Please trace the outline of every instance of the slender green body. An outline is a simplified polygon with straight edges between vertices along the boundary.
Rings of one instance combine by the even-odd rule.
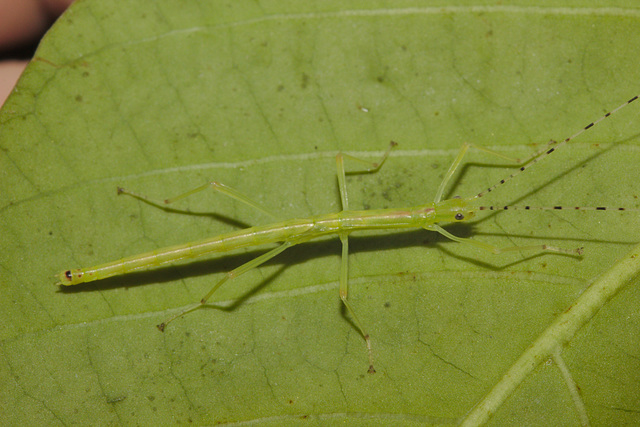
[[[478,200],[519,175],[589,129],[639,98],[635,96],[626,102],[583,128],[573,135],[559,142],[551,141],[546,148],[523,162],[486,148],[464,143],[436,191],[434,202],[414,207],[350,211],[346,186],[344,160],[356,161],[368,165],[361,173],[376,172],[387,158],[392,148],[397,145],[393,140],[379,162],[371,163],[343,153],[336,155],[337,177],[343,211],[319,215],[308,218],[287,220],[264,226],[253,227],[197,241],[169,247],[91,267],[64,271],[58,275],[60,285],[69,286],[103,279],[186,259],[243,248],[279,242],[278,246],[226,273],[200,301],[183,309],[156,326],[163,332],[168,323],[203,306],[219,287],[228,281],[266,262],[292,246],[325,236],[336,235],[342,242],[339,296],[365,341],[369,359],[369,373],[375,373],[372,347],[370,337],[348,299],[348,276],[349,234],[359,230],[421,228],[438,233],[453,241],[470,244],[494,254],[518,251],[556,252],[574,256],[581,256],[582,248],[570,250],[544,244],[525,246],[497,247],[481,241],[455,236],[439,224],[465,221],[473,218],[476,212],[490,210],[559,210],[567,208],[560,206],[542,207],[520,206],[477,206]],[[472,146],[486,153],[522,164],[516,171],[472,197],[442,200],[446,186],[458,168],[468,150]],[[268,214],[263,208],[242,193],[221,183],[212,181],[172,198],[163,200],[165,205],[207,189],[214,190]],[[163,205],[119,187],[118,194],[126,194],[159,207]],[[570,210],[608,210],[604,207],[571,207]]]
[[[170,322],[205,305],[218,288],[228,281],[261,265],[291,247],[323,236],[334,235],[340,238],[342,247],[339,296],[365,341],[369,358],[369,373],[375,373],[373,353],[370,336],[348,300],[349,250],[349,233],[360,230],[421,228],[438,233],[455,242],[471,244],[483,250],[496,254],[517,251],[555,252],[575,256],[582,255],[582,247],[570,250],[544,244],[540,245],[499,247],[480,241],[456,236],[443,228],[439,224],[466,221],[474,217],[476,212],[502,210],[559,210],[567,208],[560,206],[541,207],[523,206],[477,206],[478,200],[549,156],[559,148],[640,97],[635,96],[626,102],[583,128],[573,135],[559,142],[551,141],[547,147],[522,163],[489,149],[465,143],[449,168],[436,192],[433,203],[407,208],[364,210],[354,211],[349,209],[349,200],[346,187],[344,160],[348,159],[369,165],[361,173],[375,172],[381,167],[396,144],[393,140],[379,162],[371,163],[343,153],[336,155],[338,185],[343,210],[339,212],[283,221],[268,225],[248,228],[197,241],[169,247],[86,268],[64,271],[58,275],[60,285],[67,286],[104,279],[173,262],[215,253],[279,242],[280,244],[257,257],[226,273],[200,301],[183,309],[156,326],[163,332]],[[516,171],[472,197],[442,200],[446,186],[460,165],[468,149],[472,146],[486,153],[522,164]],[[240,192],[219,182],[212,181],[163,202],[165,205],[208,189],[214,190],[270,215],[268,211]],[[126,194],[159,207],[164,205],[119,187],[118,194]],[[574,210],[610,210],[605,207],[583,207],[568,208]],[[620,212],[626,208],[615,208]]]
[[[187,243],[132,256],[92,267],[64,271],[58,275],[60,285],[69,286],[102,279],[189,258],[193,258],[212,253],[225,252],[241,248],[283,241],[282,249],[271,251],[267,258],[260,258],[237,271],[245,271],[276,255],[290,246],[330,234],[338,235],[346,248],[348,235],[355,230],[378,229],[422,228],[437,232],[454,241],[470,243],[493,253],[522,249],[536,249],[546,251],[567,252],[547,245],[519,248],[499,248],[477,241],[456,237],[440,227],[439,223],[466,221],[473,217],[477,210],[513,209],[518,207],[473,206],[475,201],[507,182],[600,122],[639,98],[635,96],[624,103],[560,142],[552,141],[549,148],[531,156],[517,171],[476,195],[465,199],[455,198],[441,201],[445,187],[460,164],[471,144],[465,143],[439,186],[433,203],[410,208],[387,209],[356,211],[349,210],[345,179],[344,159],[348,158],[364,163],[368,162],[340,153],[336,156],[339,186],[343,210],[336,213],[320,215],[304,219],[293,219],[265,226],[253,227],[194,242]],[[173,198],[165,200],[165,204],[191,195],[197,192],[210,188],[265,212],[261,207],[237,191],[218,182],[211,182]],[[379,163],[373,163],[363,172],[375,172],[384,163],[390,151],[398,143],[392,142]],[[506,158],[501,154],[485,148],[474,146],[484,152]],[[127,193],[140,199],[147,199],[119,188],[118,193]],[[590,209],[582,206],[573,209]],[[563,207],[552,207],[555,211]],[[571,252],[581,253],[579,249]],[[594,208],[601,211],[606,208]]]
[[[86,268],[67,270],[59,274],[60,285],[75,285],[129,273],[185,259],[200,257],[208,254],[227,252],[237,249],[279,242],[301,243],[331,234],[348,234],[357,230],[419,228],[442,221],[451,221],[454,214],[462,209],[465,203],[462,199],[452,199],[435,204],[435,203],[404,209],[387,209],[356,211],[344,211],[300,219],[292,219],[273,224],[248,228],[193,242],[168,247]],[[439,211],[444,213],[438,216]]]

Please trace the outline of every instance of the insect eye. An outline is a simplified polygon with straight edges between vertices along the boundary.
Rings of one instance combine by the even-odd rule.
[[[457,213],[454,218],[459,221],[464,219],[464,215],[461,213]]]

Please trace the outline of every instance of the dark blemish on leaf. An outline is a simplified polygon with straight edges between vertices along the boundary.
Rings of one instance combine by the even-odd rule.
[[[114,404],[122,401],[126,399],[128,397],[124,396],[118,396],[120,397],[111,398],[107,398],[106,402],[109,404]]]

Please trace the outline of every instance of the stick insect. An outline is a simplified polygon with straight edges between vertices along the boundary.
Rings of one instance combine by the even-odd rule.
[[[413,207],[364,210],[350,210],[345,175],[353,172],[345,172],[344,159],[350,159],[367,165],[360,172],[376,172],[385,162],[396,143],[392,141],[386,152],[378,162],[371,162],[341,153],[336,156],[337,176],[342,208],[339,212],[318,215],[306,218],[284,220],[270,225],[252,227],[196,241],[173,246],[90,267],[63,271],[58,276],[58,285],[70,286],[103,279],[186,259],[243,248],[279,243],[276,247],[248,262],[226,273],[199,302],[187,307],[158,325],[159,330],[163,331],[170,322],[203,306],[222,285],[273,258],[291,247],[328,235],[337,235],[342,244],[342,253],[339,283],[339,295],[360,334],[364,337],[369,359],[369,373],[375,373],[370,336],[348,299],[348,270],[349,234],[361,230],[420,228],[438,233],[453,241],[473,245],[490,253],[497,254],[513,251],[527,251],[550,252],[580,256],[582,248],[566,249],[548,245],[516,246],[500,248],[478,240],[456,236],[443,228],[441,224],[458,223],[470,220],[480,211],[524,209],[529,210],[624,210],[626,208],[582,207],[484,206],[477,203],[484,196],[522,173],[586,131],[639,98],[635,96],[624,103],[560,142],[551,141],[549,145],[523,162],[511,158],[521,165],[516,171],[484,190],[470,197],[443,199],[445,188],[460,165],[469,148],[473,147],[492,155],[505,158],[501,153],[465,142],[438,187],[433,202]],[[119,187],[118,194],[125,194],[158,206],[169,204],[204,190],[212,189],[268,214],[263,208],[239,191],[217,182],[210,182],[173,198],[158,202]]]

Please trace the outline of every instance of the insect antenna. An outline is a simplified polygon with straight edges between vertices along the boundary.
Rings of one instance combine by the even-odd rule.
[[[612,211],[640,211],[640,208],[614,207],[579,206],[540,206],[518,205],[507,205],[503,206],[479,206],[474,209],[480,211],[484,211],[521,210],[545,210],[543,211],[572,210],[605,211],[607,210]]]
[[[480,198],[491,192],[500,186],[504,184],[539,162],[546,158],[559,148],[582,134],[599,123],[633,102],[638,99],[640,95],[637,95],[604,115],[598,119],[590,123],[573,135],[559,142],[553,141],[549,143],[550,148],[546,148],[535,154],[523,163],[523,165],[515,172],[471,198],[471,200]],[[500,208],[490,207],[477,208],[480,210],[498,210],[515,209],[515,206],[509,207],[504,206]],[[598,207],[574,207],[565,209],[588,210],[605,210],[604,208]],[[545,208],[535,208],[545,210],[552,210],[563,209],[560,207],[549,207]],[[517,209],[532,209],[532,207],[522,206]],[[623,208],[617,208],[614,210],[626,210]]]

